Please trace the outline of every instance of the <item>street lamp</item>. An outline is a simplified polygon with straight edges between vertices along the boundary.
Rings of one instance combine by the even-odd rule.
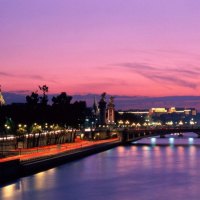
[[[123,121],[121,120],[119,120],[118,123],[120,126],[123,125]]]
[[[133,127],[137,125],[133,122],[131,126]]]
[[[140,123],[138,123],[137,122],[136,127],[141,127]]]
[[[125,125],[128,127],[130,123],[128,120],[126,120]]]
[[[179,125],[183,125],[183,122],[181,121],[180,120]]]
[[[194,121],[190,121],[190,125],[194,125],[195,124]]]

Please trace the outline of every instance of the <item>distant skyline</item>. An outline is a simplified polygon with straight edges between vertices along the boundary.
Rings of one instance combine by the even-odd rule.
[[[120,110],[139,109],[147,109],[155,107],[164,107],[168,108],[172,107],[181,108],[196,108],[199,112],[200,110],[200,96],[176,96],[156,97],[134,96],[128,96],[116,95],[114,101],[116,110]],[[85,95],[73,95],[72,102],[79,101],[86,101],[88,107],[92,107],[94,102],[94,97],[96,98],[97,102],[101,99],[100,94],[87,94]],[[26,101],[26,95],[20,94],[10,93],[4,92],[3,95],[6,102],[6,104],[17,103],[25,103]],[[47,103],[51,104],[52,102],[51,100],[53,96],[57,96],[59,94],[52,94],[48,95],[49,102]],[[106,96],[106,101],[108,102],[110,96],[108,93]]]
[[[175,96],[200,95],[200,25],[199,21],[200,15],[200,2],[196,0],[92,0],[18,0],[14,1],[0,0],[0,83],[4,92],[14,92],[20,94],[27,94],[38,89],[38,85],[49,85],[49,93],[58,93],[65,91],[71,95],[78,94],[99,93],[105,92],[116,95],[160,97],[158,96]]]

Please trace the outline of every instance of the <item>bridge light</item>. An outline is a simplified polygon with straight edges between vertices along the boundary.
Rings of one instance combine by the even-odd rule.
[[[170,144],[174,144],[174,138],[169,138],[169,142]]]
[[[191,146],[194,142],[194,138],[188,138],[188,141]]]
[[[156,143],[156,138],[151,138],[151,143],[154,144]]]

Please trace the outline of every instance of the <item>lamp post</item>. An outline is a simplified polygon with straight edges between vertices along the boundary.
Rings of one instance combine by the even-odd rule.
[[[127,119],[125,123],[126,127],[128,127],[130,123]]]
[[[118,121],[118,126],[121,127],[122,126],[124,122],[121,120]]]
[[[17,135],[19,137],[16,137],[20,140],[17,140],[17,147],[21,149],[22,148],[24,148],[24,141],[25,135],[27,132],[27,125],[25,124],[18,124]]]

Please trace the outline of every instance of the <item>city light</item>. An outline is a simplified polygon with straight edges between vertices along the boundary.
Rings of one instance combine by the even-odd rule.
[[[151,142],[152,144],[156,144],[156,138],[151,138]]]
[[[177,124],[182,125],[183,125],[183,122],[181,121]]]
[[[174,140],[176,139],[173,138],[169,138],[169,142],[170,144],[174,144]]]
[[[188,138],[188,141],[191,146],[194,142],[194,138]]]
[[[165,124],[168,125],[172,126],[173,125],[173,121],[170,121]]]

